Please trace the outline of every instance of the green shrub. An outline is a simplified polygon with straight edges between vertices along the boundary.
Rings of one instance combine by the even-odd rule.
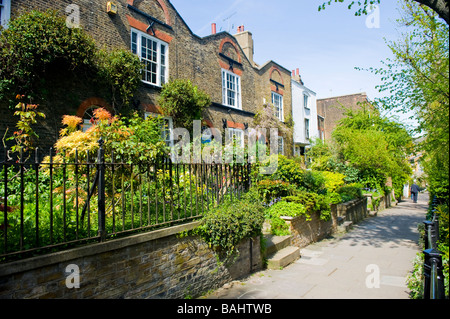
[[[320,213],[320,218],[323,220],[328,220],[331,216],[330,203],[329,198],[325,195],[303,191],[299,191],[293,196],[289,196],[282,199],[286,201],[298,203],[303,205],[308,213],[311,214],[316,212]]]
[[[325,184],[325,178],[320,171],[312,171],[303,169],[298,161],[293,159],[289,159],[282,155],[278,155],[278,167],[277,172],[273,175],[273,179],[279,180],[290,183],[290,184],[302,189],[313,192],[319,193],[324,192]]]
[[[337,189],[336,192],[341,196],[342,200],[342,202],[347,202],[352,200],[361,198],[363,197],[362,190],[360,186],[360,185],[355,184],[353,185],[349,185],[343,186]]]
[[[406,280],[407,286],[409,290],[409,294],[411,299],[423,299],[423,282],[424,284],[423,269],[424,257],[423,253],[417,253],[415,258],[413,262],[413,270]]]
[[[219,253],[219,256],[227,260],[237,253],[237,245],[244,239],[260,235],[262,232],[262,226],[265,220],[264,213],[264,208],[255,189],[251,189],[248,193],[243,195],[239,201],[232,202],[228,201],[206,213],[201,221],[201,225],[193,231],[194,234],[199,235],[214,249]]]
[[[268,203],[274,199],[289,196],[293,194],[295,187],[286,182],[279,180],[263,180],[257,183],[257,188],[258,192],[262,198],[265,203]]]
[[[289,159],[282,155],[278,155],[278,168],[275,174],[276,178],[283,181],[288,182],[294,185],[299,186],[303,185],[304,177],[304,169],[302,169],[299,163],[292,159]]]
[[[271,228],[271,232],[273,235],[282,236],[290,234],[288,226],[284,220],[279,217],[283,216],[292,217],[305,216],[307,220],[310,220],[310,216],[307,212],[305,206],[299,203],[294,202],[280,201],[272,206],[267,210],[266,217],[270,220]]]
[[[308,170],[304,172],[303,182],[300,186],[300,188],[311,192],[320,193],[324,193],[326,192],[325,185],[325,178],[320,171],[310,171]]]
[[[325,196],[327,196],[327,199],[330,204],[338,204],[342,203],[342,197],[336,192],[331,192],[333,193],[329,193]]]
[[[343,174],[335,172],[323,171],[320,173],[324,176],[325,180],[325,185],[324,185],[328,193],[334,192],[336,189],[344,185],[346,181],[344,181],[346,176]]]

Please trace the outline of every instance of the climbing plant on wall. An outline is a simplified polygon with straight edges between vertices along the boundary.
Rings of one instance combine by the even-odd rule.
[[[117,49],[109,52],[98,49],[93,39],[82,28],[69,28],[66,24],[64,17],[59,16],[57,12],[49,10],[44,12],[32,11],[19,16],[9,22],[9,27],[0,34],[0,99],[8,99],[12,108],[16,94],[20,94],[33,101],[45,98],[48,87],[48,75],[57,74],[69,77],[83,76],[102,85],[106,83],[110,89],[113,102],[119,102],[119,106],[128,106],[135,91],[139,84],[141,65],[138,57],[127,50]]]

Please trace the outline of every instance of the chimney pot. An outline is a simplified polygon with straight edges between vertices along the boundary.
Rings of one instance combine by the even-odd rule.
[[[299,68],[297,68],[296,71],[297,77],[299,74]]]
[[[216,23],[212,23],[212,34],[216,34]]]

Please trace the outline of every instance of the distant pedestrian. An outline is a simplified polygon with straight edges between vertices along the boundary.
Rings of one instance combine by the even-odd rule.
[[[414,183],[411,187],[411,189],[412,199],[414,203],[417,203],[419,190],[420,190],[419,186]]]

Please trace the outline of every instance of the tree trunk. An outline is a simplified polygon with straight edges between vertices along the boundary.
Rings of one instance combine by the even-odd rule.
[[[449,5],[448,0],[414,0],[419,3],[427,6],[436,12],[441,18],[445,20],[448,25],[449,23]]]

